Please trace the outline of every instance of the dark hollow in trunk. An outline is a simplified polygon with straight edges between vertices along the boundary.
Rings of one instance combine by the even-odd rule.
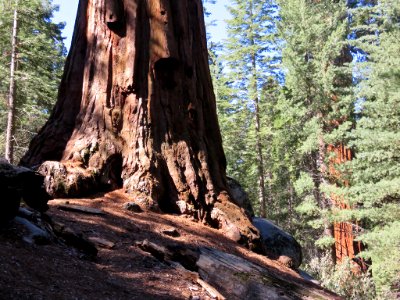
[[[97,189],[105,186],[116,188],[122,185],[126,191],[166,210],[189,214],[199,219],[223,228],[228,235],[237,240],[250,241],[259,235],[243,212],[235,205],[231,203],[225,175],[226,164],[216,112],[216,106],[209,69],[202,4],[201,0],[181,0],[177,1],[159,0],[80,0],[72,45],[66,64],[57,103],[48,121],[31,143],[30,148],[20,163],[27,166],[39,166],[48,161],[60,161],[67,171],[63,173],[69,179],[58,185],[67,196],[70,189],[64,185],[77,184],[73,179],[74,175]],[[49,171],[45,176],[51,176],[51,167],[41,168]],[[82,176],[96,179],[83,180]]]

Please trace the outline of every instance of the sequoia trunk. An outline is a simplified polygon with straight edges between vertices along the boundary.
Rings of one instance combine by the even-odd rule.
[[[60,161],[58,168],[63,168],[65,182],[54,184],[54,192],[77,195],[84,191],[100,187],[123,188],[137,199],[151,206],[159,206],[162,210],[189,214],[212,225],[221,227],[234,239],[250,240],[258,235],[246,217],[230,200],[225,175],[226,163],[217,119],[215,99],[208,64],[208,57],[202,4],[202,0],[80,0],[72,46],[67,61],[57,103],[49,120],[32,142],[29,151],[22,160],[22,164],[30,166],[42,165],[41,170],[49,176],[54,173],[54,164],[46,165],[45,161]],[[73,190],[77,182],[87,182],[80,190]]]

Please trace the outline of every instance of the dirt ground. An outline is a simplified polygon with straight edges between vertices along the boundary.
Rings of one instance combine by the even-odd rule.
[[[150,212],[133,213],[124,209],[124,203],[130,201],[120,190],[111,193],[83,199],[60,199],[49,201],[50,210],[46,213],[54,220],[63,223],[87,238],[101,238],[116,244],[111,248],[98,246],[98,256],[94,259],[89,259],[76,249],[59,242],[54,242],[47,245],[37,245],[25,242],[22,227],[13,221],[8,228],[0,230],[0,299],[170,299],[210,299],[210,295],[196,282],[186,277],[184,272],[156,259],[136,246],[135,242],[146,240],[163,245],[177,245],[190,247],[199,246],[208,246],[240,256],[290,277],[299,277],[296,273],[264,257],[251,252],[239,245],[223,237],[219,231],[183,216],[172,215]],[[59,205],[78,205],[102,209],[105,215],[94,215],[60,210]],[[173,228],[179,233],[179,237],[171,237],[162,232]]]

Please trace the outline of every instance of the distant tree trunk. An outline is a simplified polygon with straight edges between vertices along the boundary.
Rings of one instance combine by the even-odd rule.
[[[5,158],[11,163],[13,163],[14,155],[14,144],[15,114],[15,71],[16,67],[17,45],[18,19],[17,1],[16,6],[14,10],[13,20],[12,41],[10,72],[9,97],[8,98],[8,111],[7,126],[6,135],[5,154]]]
[[[334,222],[335,253],[337,262],[340,263],[346,258],[353,259],[363,250],[363,246],[361,242],[356,240],[356,236],[361,230],[361,228],[357,222]],[[329,175],[337,182],[335,183],[341,186],[348,186],[349,183],[337,168],[337,166],[353,159],[352,151],[341,143],[337,145],[329,145],[327,149],[328,153],[333,154],[330,160],[329,167]],[[335,207],[342,210],[351,209],[350,203],[342,196],[332,195],[332,199]],[[364,260],[361,258],[356,261],[358,262],[360,269],[352,269],[357,272],[360,270],[366,270],[366,266]]]
[[[264,166],[263,155],[263,149],[261,139],[261,133],[260,110],[260,103],[258,94],[257,77],[257,69],[256,54],[252,53],[251,57],[252,71],[252,85],[251,89],[253,100],[254,107],[255,111],[255,125],[256,147],[257,166],[258,174],[258,185],[260,212],[260,218],[266,218],[266,205],[265,182]],[[250,19],[253,20],[253,6],[251,1],[250,4]],[[255,44],[254,36],[250,36],[250,42],[253,47]]]
[[[138,199],[159,207],[164,211],[189,214],[214,226],[221,227],[232,239],[250,242],[259,235],[243,212],[230,201],[225,172],[226,164],[216,112],[216,106],[208,63],[208,56],[202,4],[202,0],[181,0],[177,1],[155,0],[80,0],[72,46],[66,64],[57,103],[49,120],[32,142],[28,152],[22,159],[22,165],[37,166],[48,160],[59,161],[66,170],[68,180],[59,186],[68,196],[74,176],[93,179],[92,189],[100,187],[123,188]],[[51,175],[51,166],[45,166],[42,171]]]
[[[328,169],[326,165],[325,159],[326,155],[326,144],[322,135],[319,138],[319,146],[317,154],[316,163],[317,168],[316,172],[315,191],[316,198],[320,208],[324,210],[329,210],[332,206],[331,199],[326,194],[321,191],[321,185],[326,184],[327,182],[326,178],[328,174]],[[324,237],[334,238],[333,226],[327,216],[323,216],[323,233]],[[335,246],[332,244],[331,251],[331,257],[333,262],[336,262],[335,250]]]
[[[290,233],[293,228],[292,224],[293,224],[294,213],[293,212],[293,208],[295,201],[294,197],[295,197],[294,189],[292,184],[289,181],[288,183],[288,189],[289,193],[288,202],[288,218],[287,222],[288,222],[287,228],[289,231]]]
[[[353,259],[362,251],[363,247],[362,243],[359,241],[355,241],[356,235],[360,230],[358,223],[349,221],[347,222],[334,222],[333,226],[334,230],[335,246],[335,254],[336,262],[338,263],[342,262],[345,258]],[[344,187],[349,186],[349,182],[340,171],[338,166],[352,160],[353,156],[351,149],[346,146],[341,140],[334,145],[328,145],[326,149],[327,155],[329,158],[327,174],[333,184]],[[347,63],[350,63],[353,59],[349,46],[344,46],[340,54],[336,59],[334,63],[337,66],[342,66]],[[342,210],[351,209],[348,199],[340,195],[331,194],[331,197],[334,207]],[[353,79],[351,75],[346,74],[346,76],[339,77],[336,83],[338,87],[345,88],[353,85]],[[343,115],[336,119],[331,121],[333,128],[336,128],[346,120],[349,120],[351,116]],[[361,258],[357,260],[360,268],[354,268],[353,271],[366,270],[365,262]],[[332,95],[332,102],[340,101],[336,95]]]
[[[263,150],[261,139],[260,126],[260,119],[259,100],[257,96],[254,101],[256,110],[255,112],[256,132],[256,144],[257,158],[258,166],[257,164],[258,172],[258,176],[259,178],[258,183],[260,210],[260,218],[266,218],[266,203],[265,182],[264,165],[262,149]]]

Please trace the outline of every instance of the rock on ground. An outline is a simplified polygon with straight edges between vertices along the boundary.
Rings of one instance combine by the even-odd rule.
[[[47,203],[50,198],[46,192],[43,183],[45,178],[38,173],[28,168],[11,165],[4,159],[0,159],[0,189],[1,193],[0,204],[0,223],[6,223],[15,217],[18,211],[21,199],[30,207],[38,211],[43,212],[48,209]]]
[[[277,260],[281,263],[291,268],[296,269],[301,265],[302,259],[302,252],[301,247],[297,241],[291,235],[280,228],[270,221],[266,219],[260,218],[253,218],[253,223],[255,227],[259,230],[261,237],[263,251],[268,257],[272,259]]]

